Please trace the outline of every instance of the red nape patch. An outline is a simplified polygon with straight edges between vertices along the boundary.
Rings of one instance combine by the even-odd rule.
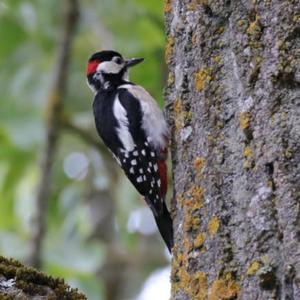
[[[158,162],[159,174],[161,182],[161,186],[160,195],[164,198],[167,192],[168,181],[167,180],[167,166],[165,161],[163,160],[159,160]]]
[[[99,64],[100,64],[100,61],[99,60],[95,60],[93,61],[92,61],[88,63],[86,72],[88,76],[89,75],[95,73]]]

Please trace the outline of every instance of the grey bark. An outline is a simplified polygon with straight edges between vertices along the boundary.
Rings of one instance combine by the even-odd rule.
[[[166,104],[168,117],[172,130],[172,151],[174,186],[173,210],[175,233],[175,244],[172,268],[172,299],[300,299],[300,81],[300,1],[248,1],[174,0],[165,2],[166,23],[168,40],[165,56],[170,69],[166,93]]]

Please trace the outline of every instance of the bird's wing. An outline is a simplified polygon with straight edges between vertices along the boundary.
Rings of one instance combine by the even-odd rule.
[[[138,85],[128,84],[120,86],[120,89],[125,89],[133,98],[138,99],[141,106],[142,112],[142,116],[141,125],[146,133],[146,135],[152,137],[152,143],[156,149],[160,151],[162,149],[166,148],[168,143],[169,131],[168,127],[162,112],[157,103],[149,93],[142,87]]]
[[[123,140],[128,147],[123,147],[115,154],[118,158],[120,164],[129,179],[141,195],[145,196],[145,199],[155,215],[159,214],[163,208],[162,204],[164,200],[163,199],[160,192],[161,184],[157,154],[156,149],[154,148],[150,138],[147,134],[142,126],[144,115],[139,102],[127,89],[121,89],[118,94],[118,99],[116,99],[123,108],[118,108],[125,114],[128,110],[131,114],[126,114],[126,118],[119,116],[119,122],[123,123],[123,131],[119,131],[119,136],[121,141]]]

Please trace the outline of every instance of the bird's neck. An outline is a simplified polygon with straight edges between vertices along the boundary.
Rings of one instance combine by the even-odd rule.
[[[88,76],[88,84],[95,94],[100,90],[105,90],[107,91],[116,89],[121,85],[129,83],[129,78],[128,71],[124,69],[124,72],[116,74],[111,73],[105,74],[95,74],[91,76]]]
[[[101,80],[100,78],[100,83],[101,89],[108,90],[115,89],[119,87],[119,86],[129,82],[129,76],[127,71],[125,71],[125,72],[117,74],[103,74]]]
[[[114,79],[110,78],[110,80],[107,80],[103,81],[100,87],[101,90],[110,91],[110,90],[114,90],[121,86],[125,84],[129,84],[130,83],[129,81],[122,78],[118,79]]]

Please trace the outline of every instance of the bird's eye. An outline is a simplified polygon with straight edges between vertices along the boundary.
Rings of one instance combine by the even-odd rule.
[[[117,64],[121,64],[122,62],[122,58],[118,57],[117,56],[114,60]]]

